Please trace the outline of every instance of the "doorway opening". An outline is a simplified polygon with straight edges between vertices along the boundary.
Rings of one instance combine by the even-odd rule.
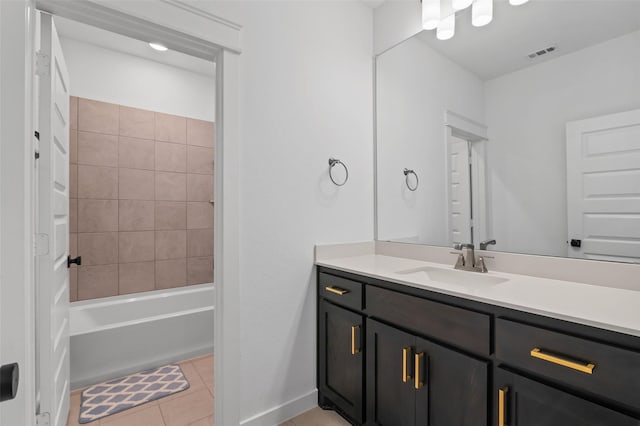
[[[486,126],[451,111],[445,111],[445,117],[446,165],[448,242],[449,246],[458,243],[470,243],[486,249],[488,241],[486,199],[486,159],[485,155],[487,139],[486,135],[487,131]]]
[[[122,417],[131,416],[131,424],[141,424],[140,415],[165,417],[188,416],[184,421],[213,421],[213,341],[214,289],[213,284],[214,200],[215,64],[210,59],[193,57],[176,51],[157,53],[144,42],[56,16],[40,13],[36,41],[40,63],[35,84],[38,108],[34,113],[39,132],[36,202],[38,213],[35,225],[37,234],[51,237],[53,249],[36,256],[36,399],[38,414],[48,417],[51,425],[76,424],[80,394],[69,391],[169,363],[178,363],[191,388],[136,412],[114,414]],[[195,399],[202,409],[181,413],[181,409]]]

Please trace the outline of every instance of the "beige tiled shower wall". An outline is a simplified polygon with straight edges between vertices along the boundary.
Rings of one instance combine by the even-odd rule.
[[[72,257],[82,255],[82,266],[71,268],[71,301],[82,300],[213,282],[213,215],[214,123],[81,98],[71,97],[70,170],[70,253]]]

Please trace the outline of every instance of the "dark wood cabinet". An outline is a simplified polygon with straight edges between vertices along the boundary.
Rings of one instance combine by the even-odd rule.
[[[488,363],[473,358],[398,329],[373,320],[367,320],[367,424],[385,426],[423,425],[436,426],[487,426],[487,405]]]
[[[520,323],[499,318],[495,321],[495,351],[498,358],[513,367],[526,372],[531,372],[547,380],[554,379],[583,392],[594,395],[605,400],[619,401],[634,410],[640,410],[640,353],[608,344],[603,344],[599,342]]]
[[[494,393],[495,399],[495,424],[499,426],[633,426],[640,426],[639,420],[598,404],[578,397],[571,394],[503,369],[496,368]]]
[[[335,405],[348,416],[359,423],[363,421],[363,386],[364,362],[363,341],[364,323],[363,316],[323,300],[320,303],[319,316],[319,346],[321,350],[319,354],[319,366],[318,371],[319,389],[330,398]]]
[[[416,354],[424,354],[421,368],[422,374],[419,378],[429,388],[416,397],[417,425],[442,426],[456,425],[463,426],[486,426],[488,419],[488,395],[489,361],[480,360],[454,350],[449,349],[425,339],[416,338]],[[428,414],[425,408],[429,407]]]
[[[321,267],[318,274],[318,378],[319,404],[326,408],[334,408],[356,425],[385,426],[640,426],[640,338],[533,314]]]
[[[396,426],[412,426],[416,424],[416,393],[424,393],[426,389],[414,390],[414,362],[415,336],[401,331],[373,320],[367,320],[367,349],[366,353],[367,371],[367,425]]]

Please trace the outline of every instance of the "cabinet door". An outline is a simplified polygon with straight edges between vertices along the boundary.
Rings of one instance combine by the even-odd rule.
[[[605,407],[523,377],[514,373],[498,368],[494,380],[495,409],[494,424],[500,426],[558,426],[562,425],[573,426],[640,426],[640,421]]]
[[[319,387],[322,392],[327,395],[338,408],[358,422],[362,422],[363,412],[363,348],[364,324],[362,316],[323,300],[320,305],[319,326]]]
[[[415,426],[415,394],[413,376],[413,365],[415,342],[414,336],[368,318],[367,323],[367,421],[366,425],[397,426]]]
[[[423,339],[416,338],[416,353],[414,363],[417,371],[416,376],[417,380],[414,384],[416,391],[416,425],[443,426],[486,426],[488,418],[487,414],[488,408],[487,398],[488,388],[488,363],[474,358]]]

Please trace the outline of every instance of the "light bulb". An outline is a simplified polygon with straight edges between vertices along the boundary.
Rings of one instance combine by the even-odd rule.
[[[436,35],[438,40],[446,40],[450,39],[454,36],[455,32],[455,14],[452,14],[442,19],[438,25]]]
[[[426,30],[431,30],[436,29],[440,20],[440,10],[441,12],[440,0],[422,0],[422,27]]]
[[[530,0],[509,0],[509,3],[514,6],[518,6],[526,3]]]
[[[492,21],[493,17],[493,0],[477,0],[473,3],[472,10],[472,25],[476,27],[481,27],[488,24]]]
[[[473,2],[473,0],[452,0],[452,6],[454,10],[461,10],[466,8],[470,6]]]

